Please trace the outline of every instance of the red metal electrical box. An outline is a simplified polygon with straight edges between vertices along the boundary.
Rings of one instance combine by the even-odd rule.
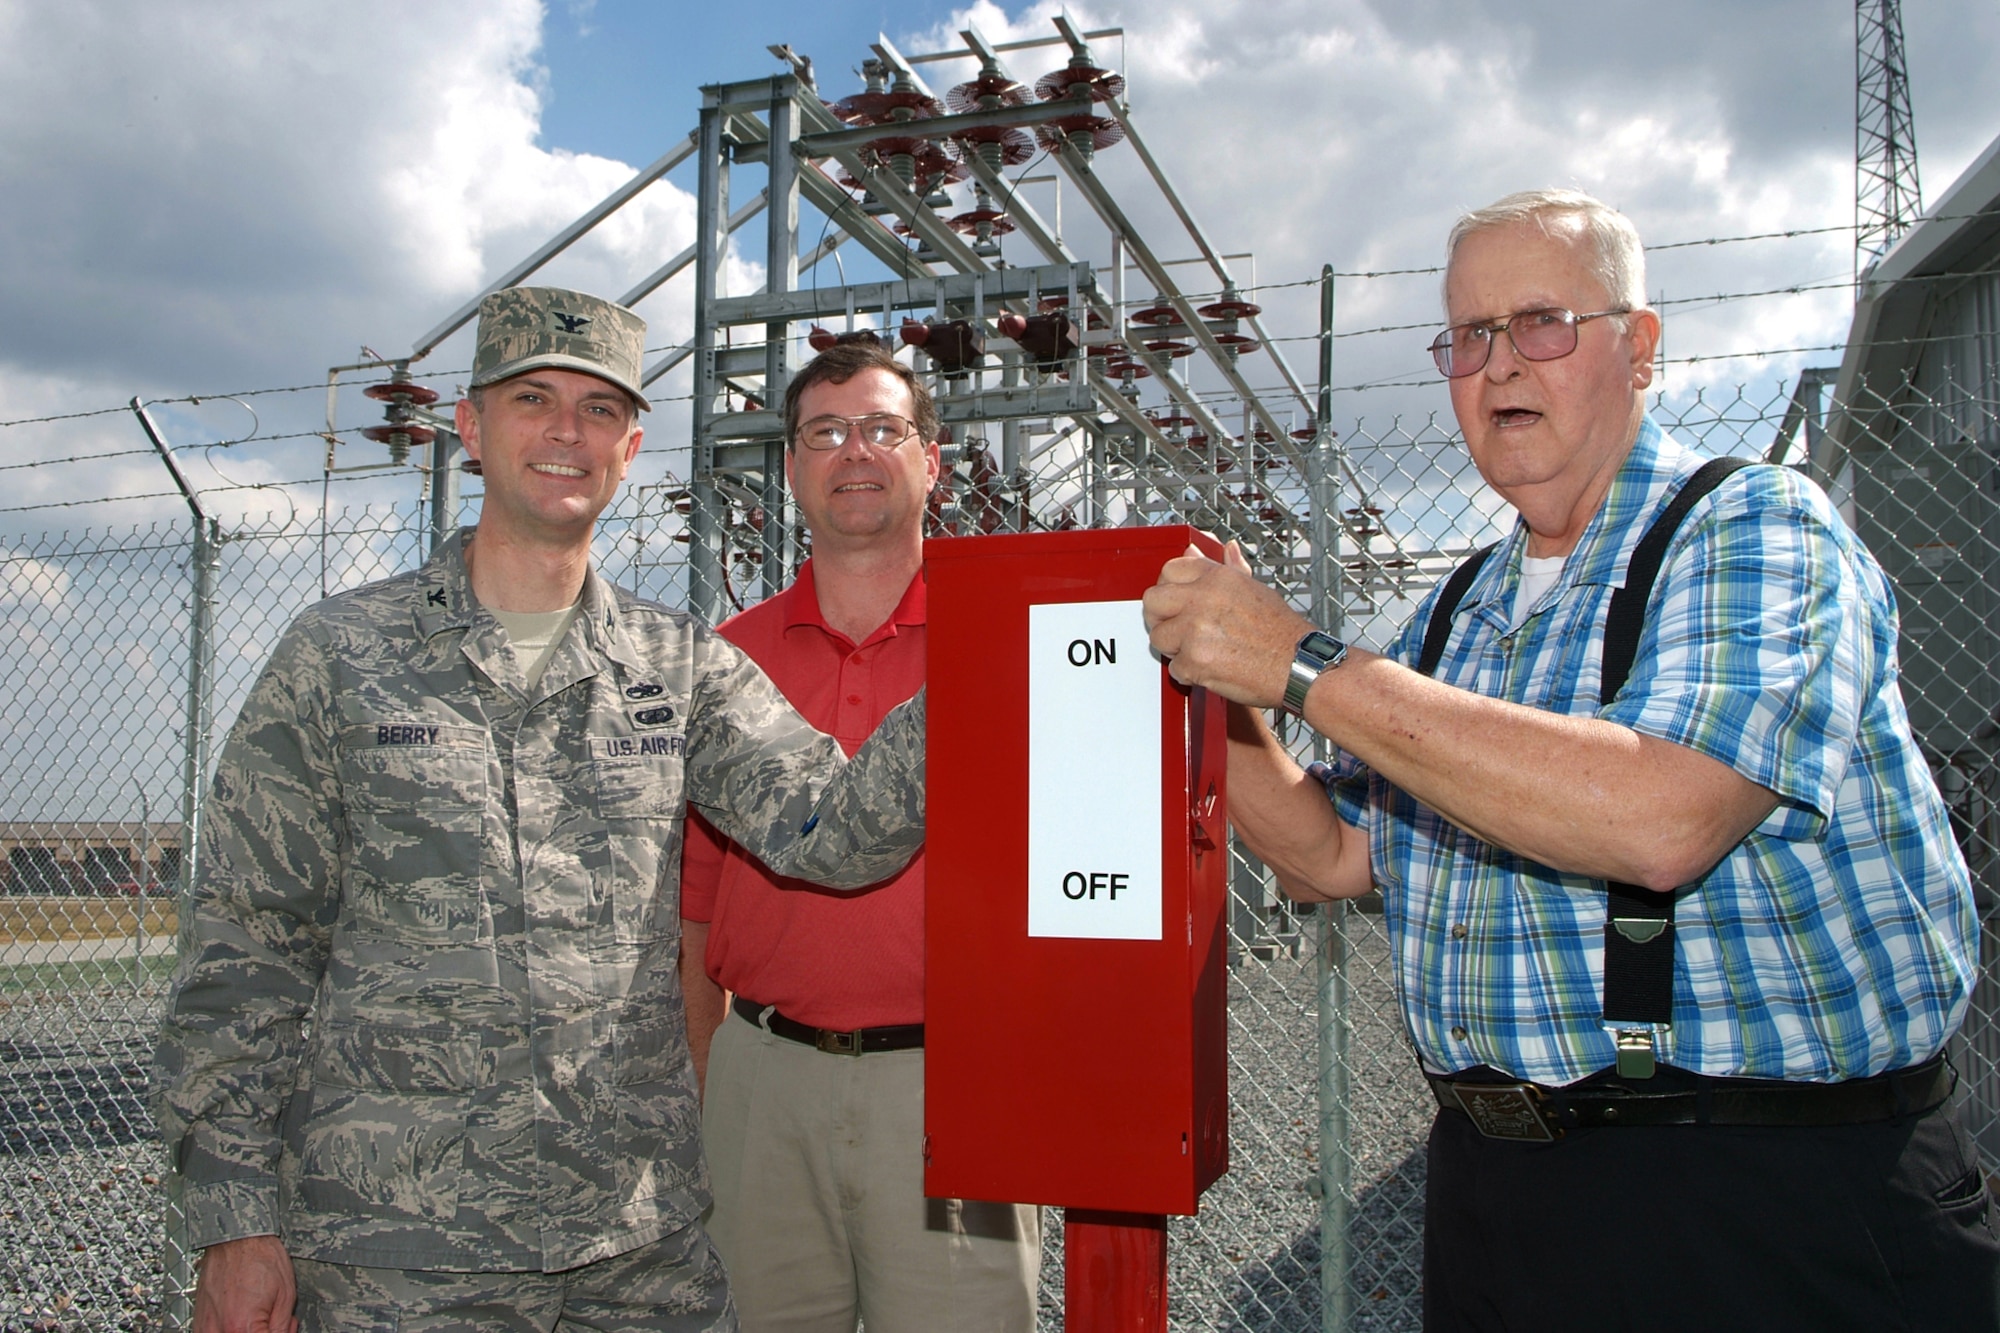
[[[925,545],[929,613],[926,994],[926,1194],[1150,1214],[1194,1214],[1199,1193],[1227,1169],[1225,905],[1227,890],[1224,701],[1176,686],[1148,645],[1139,598],[1192,542],[1219,560],[1216,543],[1185,525],[932,540]]]

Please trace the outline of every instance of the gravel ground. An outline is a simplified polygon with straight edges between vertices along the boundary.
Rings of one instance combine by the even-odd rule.
[[[144,1091],[161,987],[157,980],[141,985],[0,990],[0,1306],[0,1333],[164,1328],[163,1195]],[[1244,957],[1232,970],[1230,993],[1231,1170],[1205,1195],[1198,1218],[1172,1220],[1168,1248],[1171,1327],[1237,1333],[1307,1333],[1320,1328],[1315,993],[1310,920],[1299,956]],[[1418,1328],[1423,1136],[1430,1117],[1428,1097],[1414,1072],[1394,1003],[1379,917],[1350,914],[1349,994],[1353,1208],[1351,1328],[1375,1333]],[[1050,1209],[1041,1290],[1042,1328],[1061,1328],[1062,1240],[1060,1211]]]
[[[1269,961],[1246,957],[1232,970],[1230,998],[1231,1169],[1204,1196],[1198,1217],[1171,1219],[1169,1231],[1169,1318],[1172,1329],[1236,1333],[1317,1333],[1321,1326],[1318,1172],[1317,1033],[1312,921],[1308,920],[1298,958],[1282,952]],[[1397,1011],[1380,917],[1349,914],[1349,1063],[1353,1103],[1349,1147],[1355,1204],[1351,1214],[1351,1330],[1388,1333],[1419,1329],[1424,1138],[1434,1105],[1416,1072]],[[1060,1210],[1047,1209],[1040,1297],[1041,1329],[1062,1328],[1062,1231]]]
[[[33,991],[0,996],[0,1213],[6,1220],[0,1243],[0,1331],[121,1330],[162,1328],[164,1198],[159,1185],[160,1162],[143,1096],[161,989],[157,983],[73,991]]]

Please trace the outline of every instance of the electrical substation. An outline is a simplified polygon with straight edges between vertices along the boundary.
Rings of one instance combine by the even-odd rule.
[[[1224,174],[1293,211],[1311,182],[1256,129],[1264,109],[1234,106],[1176,140],[1166,115],[1232,84],[1193,91],[1134,37],[1057,18],[998,42],[969,27],[935,50],[743,48],[711,85],[674,92],[658,135],[617,162],[535,146],[554,209],[487,223],[450,298],[371,319],[351,362],[246,390],[112,400],[15,422],[23,529],[6,554],[14,749],[0,766],[0,899],[11,911],[0,1005],[12,1110],[0,1196],[11,1217],[0,1327],[187,1327],[195,1281],[186,1208],[160,1155],[146,1101],[152,1048],[174,963],[177,897],[193,892],[211,756],[287,622],[319,599],[406,571],[480,510],[482,484],[450,417],[482,298],[526,282],[579,287],[647,318],[645,450],[599,522],[592,561],[607,580],[715,624],[789,584],[811,549],[785,484],[784,390],[809,357],[845,338],[877,338],[927,379],[945,427],[930,536],[1067,533],[1047,540],[940,541],[933,571],[1015,545],[1094,553],[1198,536],[1119,530],[1183,525],[1240,542],[1257,573],[1318,624],[1368,649],[1385,649],[1438,580],[1515,519],[1478,475],[1423,345],[1436,317],[1436,247],[1371,248],[1297,207],[1329,265],[1217,230]],[[2000,1146],[2000,547],[2000,139],[1927,201],[1920,186],[1899,0],[1854,0],[1854,194],[1742,222],[1635,215],[1673,337],[1646,404],[1661,428],[1695,450],[1784,464],[1824,486],[1883,566],[1899,608],[1898,680],[1977,890],[1984,966],[1950,1056],[1990,1184]],[[1412,1331],[1422,1324],[1427,1135],[1438,1107],[1411,1054],[1392,921],[1379,897],[1294,909],[1266,868],[1197,809],[1189,854],[1225,850],[1219,940],[1205,974],[1222,989],[1227,1089],[1212,1096],[1230,1165],[1168,1229],[1169,1328]],[[997,818],[996,741],[1031,734],[979,712],[963,754],[966,823]],[[1061,1327],[1068,1220],[1047,1209],[1039,1327]],[[1109,987],[1101,998],[1028,988],[1057,1012],[1123,1017],[1134,991],[1081,964],[1061,974]],[[1700,311],[1753,300],[1786,309],[1707,340]],[[934,600],[997,618],[1000,595],[940,578]],[[959,1015],[1013,1020],[1026,1005],[974,983]],[[959,929],[977,967],[1002,968],[996,929]],[[249,413],[249,434],[219,438],[203,402]],[[1280,719],[1297,758],[1331,758],[1330,742]],[[1622,189],[1678,169],[1647,159],[1606,175]],[[983,622],[949,651],[1000,658]],[[85,421],[136,417],[129,451]],[[1090,1031],[1130,1054],[1130,1026],[1098,1020]],[[1825,330],[1800,301],[1839,288]],[[128,451],[160,476],[123,478]],[[1064,1138],[1094,1168],[1110,1153]]]
[[[783,73],[704,87],[698,126],[651,165],[417,340],[407,357],[336,368],[330,377],[389,369],[366,393],[386,405],[386,419],[361,432],[401,457],[425,449],[434,537],[457,514],[455,437],[409,369],[471,320],[485,292],[520,283],[689,157],[696,159],[696,240],[615,299],[635,305],[691,269],[694,337],[647,366],[647,385],[690,365],[692,458],[684,485],[670,493],[672,539],[685,545],[689,607],[710,622],[785,585],[807,551],[784,495],[781,401],[793,367],[842,336],[877,336],[929,376],[946,431],[946,473],[931,504],[932,533],[991,533],[1185,522],[1239,542],[1262,574],[1334,622],[1348,598],[1313,570],[1340,570],[1349,597],[1396,589],[1445,567],[1463,551],[1402,550],[1346,464],[1321,402],[1272,341],[1248,273],[1205,232],[1127,108],[1124,79],[1100,54],[1122,30],[1082,31],[1060,16],[1048,38],[995,45],[968,27],[958,49],[907,56],[880,38],[859,64],[863,87],[841,96],[819,86],[811,58],[774,45]],[[763,289],[732,293],[725,279],[732,254],[763,266]],[[1112,153],[1130,158],[1116,177],[1143,184],[1142,200],[1099,169]],[[1053,220],[1028,201],[1033,186],[1057,190]],[[1135,218],[1171,218],[1165,234],[1146,234]],[[924,71],[949,69],[958,80],[936,88]],[[848,282],[847,266],[881,275]]]

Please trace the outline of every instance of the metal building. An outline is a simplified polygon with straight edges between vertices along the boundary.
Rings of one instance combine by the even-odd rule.
[[[1814,458],[1857,530],[1885,568],[1895,588],[1900,613],[1903,690],[1913,725],[1952,808],[1954,829],[1972,870],[1982,918],[1984,960],[2000,954],[2000,664],[2000,140],[1996,140],[1905,235],[1862,273],[1847,350],[1834,387],[1834,408]],[[1962,1039],[1974,1058],[1958,1060],[1970,1091],[1972,1124],[1990,1161],[2000,1161],[2000,988],[1987,967]]]

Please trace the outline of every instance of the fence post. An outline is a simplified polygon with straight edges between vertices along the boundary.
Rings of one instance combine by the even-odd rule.
[[[193,585],[190,621],[190,649],[186,733],[183,757],[183,824],[180,892],[184,904],[196,888],[199,841],[212,726],[214,582],[219,563],[222,539],[216,519],[198,519],[194,527],[193,556]]]
[[[212,733],[214,588],[222,541],[218,522],[198,517],[194,526],[188,698],[183,759],[183,820],[180,888],[178,892],[180,938],[184,946],[190,926],[192,897],[197,881],[199,839],[205,800],[204,785]],[[163,1176],[167,1201],[163,1263],[166,1276],[165,1322],[169,1329],[185,1329],[191,1326],[191,1295],[193,1287],[193,1258],[188,1246],[180,1176],[171,1162]]]
[[[428,523],[429,531],[429,551],[433,553],[457,530],[460,495],[459,473],[455,460],[461,441],[454,430],[438,429],[432,442]]]
[[[129,405],[184,498],[193,516],[188,688],[183,750],[183,818],[180,842],[179,935],[184,947],[190,927],[189,905],[197,882],[198,848],[212,719],[214,583],[222,541],[219,523],[205,515],[176,458],[137,395]],[[164,1223],[165,1323],[170,1330],[186,1329],[191,1324],[192,1258],[188,1247],[181,1181],[173,1162],[167,1162],[161,1178],[166,1204]]]
[[[1320,1272],[1322,1327],[1327,1333],[1345,1333],[1351,1313],[1349,1236],[1351,1189],[1349,1125],[1346,902],[1332,902],[1321,905],[1315,951],[1319,1125]],[[1315,625],[1339,636],[1343,631],[1338,506],[1344,447],[1330,429],[1334,276],[1330,264],[1322,267],[1319,390],[1316,430],[1306,459],[1310,514],[1311,574],[1311,617]],[[1332,751],[1324,738],[1313,735],[1314,758],[1326,760]]]

